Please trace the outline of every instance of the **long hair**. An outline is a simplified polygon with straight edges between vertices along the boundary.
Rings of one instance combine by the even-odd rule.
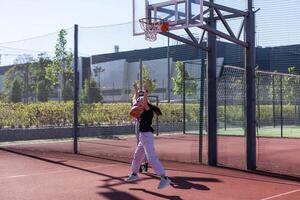
[[[159,116],[163,114],[162,113],[159,107],[155,106],[155,105],[148,103],[148,106],[151,107],[151,108],[155,114]]]

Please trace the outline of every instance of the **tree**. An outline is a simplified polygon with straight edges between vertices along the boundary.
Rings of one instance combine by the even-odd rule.
[[[63,99],[65,102],[73,99],[73,87],[71,82],[70,81],[66,81],[65,85],[62,90],[62,95]]]
[[[197,87],[197,82],[194,80],[192,78],[186,70],[184,71],[183,62],[179,61],[177,61],[176,64],[176,70],[177,74],[175,78],[172,78],[174,85],[174,94],[177,95],[182,95],[183,93],[183,84],[182,86],[183,81],[184,81],[189,80],[186,85],[185,91],[187,96],[193,97],[192,96],[196,95]],[[184,79],[185,77],[185,80]]]
[[[24,101],[28,103],[29,96],[31,95],[28,95],[32,92],[31,89],[30,85],[31,75],[30,70],[33,60],[32,56],[24,54],[25,55],[21,55],[13,62],[15,62],[14,66],[8,70],[5,74],[4,85],[4,93],[9,94],[11,90],[11,86],[16,79],[18,79],[20,86],[24,86],[23,87],[22,91],[25,92],[20,96],[24,97]]]
[[[65,37],[67,36],[67,32],[63,29],[59,32],[58,37],[57,43],[55,46],[55,55],[53,59],[53,62],[47,66],[46,71],[46,79],[50,81],[52,85],[61,89],[62,97],[63,95],[64,99],[70,94],[65,94],[62,92],[70,92],[70,87],[72,87],[73,75],[72,60],[72,56],[73,58],[71,51],[68,51],[66,47],[67,43],[67,41]]]
[[[101,90],[97,87],[97,84],[95,80],[93,78],[92,80],[86,79],[84,82],[84,87],[83,92],[82,99],[84,103],[94,103],[101,102],[103,98],[101,94]]]
[[[35,91],[38,101],[47,101],[49,98],[50,93],[51,89],[52,86],[50,81],[46,78],[46,69],[49,64],[51,64],[51,61],[49,57],[46,53],[40,53],[42,54],[38,54],[38,58],[31,64],[30,70],[31,78],[31,82],[30,86],[32,91]]]
[[[14,103],[22,102],[22,90],[20,82],[18,79],[15,79],[12,86],[11,90],[10,101]]]
[[[294,102],[296,102],[297,96],[298,94],[297,87],[299,84],[299,79],[296,75],[296,68],[294,67],[289,67],[288,70],[288,74],[290,75],[285,75],[283,81],[283,89],[285,97],[289,104],[291,104]]]
[[[93,79],[92,78],[90,85],[90,92],[89,97],[90,95],[90,102],[92,103],[101,102],[103,98],[101,94],[101,92],[100,88],[98,88],[96,84],[97,84],[95,80]]]
[[[0,90],[0,103],[2,100],[4,103],[7,99],[6,95],[2,92]]]
[[[47,85],[45,81],[41,80],[42,81],[37,82],[36,90],[37,98],[38,101],[44,102],[48,101],[49,95],[49,93]]]
[[[154,79],[151,79],[151,75],[150,72],[146,66],[144,66],[143,65],[142,70],[143,83],[147,83],[148,88],[149,92],[152,92],[156,90],[157,85]]]

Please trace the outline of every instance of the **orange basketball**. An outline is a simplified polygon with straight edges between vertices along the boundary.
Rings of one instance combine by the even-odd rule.
[[[139,118],[139,117],[141,113],[141,112],[138,106],[133,106],[130,111],[129,114],[131,117],[135,118]]]
[[[160,30],[163,32],[167,32],[169,29],[169,23],[167,22],[163,22],[160,26]]]

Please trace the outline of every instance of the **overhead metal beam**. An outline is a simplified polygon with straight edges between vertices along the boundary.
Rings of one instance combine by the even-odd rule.
[[[222,16],[224,17],[222,18],[227,19],[238,18],[241,17],[239,18],[244,17],[242,18],[246,17],[244,15],[236,14],[227,14]],[[213,18],[216,20],[220,20],[220,18],[218,17]]]
[[[207,47],[189,40],[181,37],[169,32],[160,32],[160,34],[171,38],[179,41],[183,43],[188,44],[196,48],[199,48],[205,51],[208,51],[209,49]]]
[[[237,39],[240,39],[241,34],[245,24],[245,17],[240,27],[239,34],[238,32]]]
[[[206,31],[204,30],[203,30],[200,41],[199,42],[200,45],[203,41],[204,37]]]
[[[170,9],[162,8],[158,7],[157,10],[157,12],[161,12],[166,13],[171,15],[175,15],[175,11]],[[185,17],[185,13],[181,12],[177,12],[178,14],[178,16]]]
[[[197,40],[188,28],[186,28],[184,29],[189,36],[192,40],[193,42],[198,44],[198,41]]]
[[[203,5],[208,7],[217,8],[221,10],[236,14],[239,14],[245,16],[247,15],[247,12],[236,9],[229,7],[218,4],[212,3],[205,1],[203,1]],[[200,4],[200,1],[198,0],[191,0],[194,2],[199,2]]]
[[[236,38],[235,34],[233,33],[229,25],[223,17],[222,13],[218,10],[220,9],[215,8],[214,9],[222,22],[229,34],[234,38]]]
[[[219,36],[232,42],[240,45],[244,47],[248,47],[248,43],[242,41],[232,37],[231,36],[224,33],[208,26],[206,25],[202,25],[204,26],[198,27],[200,28],[212,33],[213,33]]]

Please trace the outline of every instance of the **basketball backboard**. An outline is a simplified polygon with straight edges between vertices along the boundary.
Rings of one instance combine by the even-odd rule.
[[[133,0],[133,35],[140,35],[144,34],[144,30],[140,26],[139,20],[143,18],[158,18],[163,20],[169,23],[169,29],[170,31],[178,29],[193,27],[198,27],[203,25],[203,0]]]

